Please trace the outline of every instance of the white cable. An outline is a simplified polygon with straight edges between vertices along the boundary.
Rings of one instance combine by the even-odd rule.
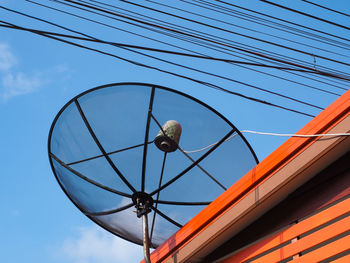
[[[308,134],[310,135],[302,134],[286,134],[272,133],[255,131],[247,130],[242,130],[241,133],[249,133],[263,135],[277,136],[288,137],[298,137],[307,138],[314,137],[318,137],[335,136],[333,137],[340,136],[350,136],[350,133],[344,133],[324,134]],[[207,149],[217,144],[219,142],[215,142],[215,143],[209,145],[203,148],[196,150],[192,150],[190,151],[182,150],[186,153],[194,153],[202,151]],[[225,140],[226,141],[230,140],[237,135],[239,134],[237,133],[234,134]]]
[[[183,150],[182,151],[188,154],[191,153],[199,152],[209,148],[217,144],[219,142],[216,142],[212,144],[203,148],[196,150],[189,151]],[[236,133],[230,136],[230,137],[225,140],[226,141],[230,140],[231,139],[237,135],[239,134]]]
[[[242,130],[241,133],[250,133],[264,135],[278,136],[291,137],[302,137],[306,138],[311,137],[317,137],[334,136],[350,136],[350,133],[344,133],[326,134],[311,134],[307,135],[303,134],[286,134],[272,133],[262,132],[247,130]]]

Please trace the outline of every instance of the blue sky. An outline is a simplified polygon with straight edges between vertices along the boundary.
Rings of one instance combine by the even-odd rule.
[[[62,106],[73,97],[86,90],[101,85],[116,82],[140,82],[158,84],[185,92],[202,100],[223,114],[240,130],[252,130],[282,133],[294,133],[306,124],[311,118],[259,104],[199,85],[190,81],[181,79],[152,70],[143,68],[99,54],[77,48],[29,33],[0,28],[0,117],[1,123],[0,136],[1,184],[0,195],[2,210],[0,220],[0,262],[54,263],[58,262],[79,263],[138,262],[142,257],[142,248],[115,237],[98,227],[80,212],[66,197],[53,176],[47,156],[47,139],[51,123]],[[263,87],[282,92],[325,107],[335,100],[336,96],[320,93],[250,71],[227,67],[223,64],[178,58],[177,62],[186,64],[251,83]],[[121,32],[80,21],[39,7],[24,1],[0,0],[1,5],[47,19],[97,36],[106,40],[143,45],[157,45],[150,41],[131,36]],[[349,36],[349,31],[279,10],[253,0],[236,2],[241,5],[303,23],[340,35]],[[261,161],[288,138],[286,138],[247,134],[246,137]],[[320,111],[306,107],[222,80],[215,80],[217,84],[232,90],[317,114]],[[108,51],[160,67],[197,77],[207,81],[215,81],[212,78],[140,57],[122,50],[103,47]],[[56,31],[56,29],[0,9],[0,18],[19,25]],[[314,13],[322,17],[350,26],[350,19],[295,1],[295,8]],[[350,3],[346,0],[317,2],[345,12],[350,13]],[[339,66],[317,59],[317,63],[349,72],[349,66]],[[317,83],[317,87],[334,90],[334,87]],[[349,62],[349,58],[333,55],[338,59]],[[306,56],[294,55],[299,58],[313,60]],[[247,39],[246,44],[259,45]],[[304,48],[310,52],[319,52],[315,50]],[[51,1],[39,1],[49,5]],[[177,6],[187,8],[184,3]],[[281,51],[277,47],[270,50]],[[258,29],[267,33],[267,29]],[[295,40],[306,41],[296,37]],[[148,36],[156,36],[154,32]],[[317,45],[310,41],[309,45]],[[173,43],[181,43],[177,40]],[[334,51],[340,51],[334,47]]]

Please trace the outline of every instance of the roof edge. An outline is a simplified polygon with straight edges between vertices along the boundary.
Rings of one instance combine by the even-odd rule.
[[[159,262],[167,258],[177,250],[192,239],[196,235],[201,231],[207,227],[217,218],[221,215],[264,181],[292,160],[299,154],[320,138],[307,138],[295,137],[291,137],[255,167],[245,175],[209,205],[193,218],[182,228],[156,249],[151,255],[151,262]],[[316,134],[325,133],[333,127],[348,115],[350,110],[350,91],[348,91],[339,98],[301,129],[296,134]]]

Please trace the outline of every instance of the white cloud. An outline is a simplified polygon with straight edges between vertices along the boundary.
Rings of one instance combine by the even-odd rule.
[[[143,258],[142,247],[126,241],[114,236],[106,231],[95,226],[89,228],[85,227],[79,229],[78,237],[74,238],[67,238],[59,249],[59,256],[63,261],[61,262],[84,263],[113,263],[117,262],[119,263],[140,262]]]
[[[21,72],[13,74],[14,73],[8,72],[3,77],[1,81],[1,96],[5,101],[12,97],[26,94],[34,92],[39,89],[43,82],[38,74],[32,76],[28,76]]]
[[[5,101],[13,97],[30,93],[37,91],[41,87],[44,82],[38,73],[29,75],[20,71],[16,70],[14,66],[18,64],[16,56],[12,53],[10,48],[8,44],[0,42],[0,97]]]
[[[7,71],[11,69],[17,62],[16,58],[15,57],[12,53],[9,46],[8,45],[4,43],[0,43],[0,71]]]
[[[49,83],[51,79],[58,79],[62,81],[66,81],[73,77],[69,67],[65,64],[62,64],[51,67],[39,72],[37,70],[33,73],[29,73],[26,71],[19,71],[20,66],[16,57],[7,43],[0,42],[0,100],[6,101],[14,97],[31,93],[38,91],[43,85]]]

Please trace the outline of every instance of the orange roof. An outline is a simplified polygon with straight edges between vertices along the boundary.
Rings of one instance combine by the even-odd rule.
[[[228,211],[228,209],[234,206],[249,193],[294,159],[319,139],[317,137],[310,138],[292,137],[283,144],[237,182],[215,200],[192,219],[183,227],[155,250],[151,255],[151,262],[160,262],[165,260],[170,257],[175,252],[182,249],[182,247],[197,235],[211,225],[217,219]],[[297,134],[317,134],[326,133],[349,115],[350,109],[350,91],[348,91],[338,99],[300,130]]]

